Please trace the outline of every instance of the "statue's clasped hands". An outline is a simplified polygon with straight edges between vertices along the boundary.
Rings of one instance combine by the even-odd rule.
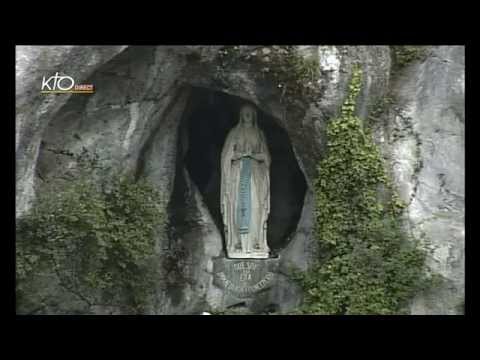
[[[240,160],[241,159],[245,157],[250,157],[248,158],[254,159],[258,161],[262,162],[265,160],[263,154],[261,153],[255,153],[255,154],[250,150],[248,150],[243,153],[241,153],[237,151],[235,151],[233,158],[232,156],[232,161]]]

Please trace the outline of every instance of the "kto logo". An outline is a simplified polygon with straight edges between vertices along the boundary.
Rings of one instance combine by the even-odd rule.
[[[56,74],[47,79],[43,77],[41,93],[94,93],[94,86],[91,84],[82,84],[76,85],[74,79],[69,76],[60,76],[57,71]]]

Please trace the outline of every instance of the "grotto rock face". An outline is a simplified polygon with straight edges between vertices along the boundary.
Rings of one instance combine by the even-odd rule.
[[[453,314],[462,313],[464,302],[464,222],[465,170],[464,57],[464,48],[460,46],[428,48],[428,57],[422,62],[415,62],[403,69],[392,85],[392,91],[395,101],[388,113],[378,137],[390,162],[401,198],[408,204],[406,215],[413,235],[429,249],[428,264],[434,272],[442,276],[442,284],[439,289],[418,295],[411,308],[413,314]]]
[[[55,114],[69,100],[69,95],[46,98],[39,93],[40,86],[46,69],[52,69],[48,75],[53,74],[53,68],[74,75],[77,79],[86,78],[97,68],[124,50],[125,46],[100,47],[48,46],[18,46],[16,52],[16,186],[16,212],[18,216],[28,209],[29,202],[34,195],[35,171],[35,166],[38,156],[40,142],[45,128]]]
[[[463,103],[463,47],[436,47],[423,63],[414,63],[405,69],[395,82],[390,84],[391,56],[388,46],[302,46],[298,49],[304,57],[313,57],[319,60],[321,78],[318,84],[321,95],[315,104],[298,103],[286,107],[275,83],[255,76],[260,70],[240,62],[222,69],[218,60],[219,46],[99,46],[87,47],[66,46],[20,47],[16,51],[16,181],[17,219],[30,209],[39,181],[69,169],[73,160],[65,152],[79,153],[84,149],[98,154],[103,167],[97,174],[99,180],[103,171],[133,171],[150,179],[155,186],[170,199],[169,212],[171,226],[168,238],[157,240],[158,267],[163,271],[147,314],[195,314],[235,307],[258,313],[273,309],[279,312],[290,312],[303,301],[301,291],[289,277],[291,267],[306,269],[311,263],[314,250],[313,222],[314,200],[311,186],[317,173],[316,164],[325,152],[325,123],[337,114],[346,95],[353,64],[359,62],[365,75],[358,101],[358,114],[366,118],[373,104],[391,88],[398,99],[398,115],[386,117],[376,133],[386,156],[390,158],[396,181],[404,198],[409,201],[408,214],[412,231],[432,245],[431,266],[449,281],[439,295],[420,294],[411,307],[413,313],[456,313],[463,298],[463,206],[464,200],[463,177],[464,122]],[[272,156],[272,230],[267,234],[269,244],[278,257],[262,271],[268,285],[250,299],[235,299],[219,282],[217,267],[223,266],[224,242],[219,219],[219,165],[215,167],[224,136],[237,120],[231,117],[246,100],[257,106]],[[54,278],[38,287],[36,313],[122,313],[121,309],[105,304],[89,304],[60,286]],[[79,83],[93,83],[97,88],[94,95],[73,94],[43,95],[39,93],[43,76],[50,76],[57,71],[71,76]],[[211,170],[207,175],[198,170],[198,158]],[[238,51],[247,54],[259,47],[240,46]],[[201,122],[212,125],[203,134],[197,125]],[[34,307],[18,309],[22,313],[34,312]],[[274,268],[275,278],[267,275]]]

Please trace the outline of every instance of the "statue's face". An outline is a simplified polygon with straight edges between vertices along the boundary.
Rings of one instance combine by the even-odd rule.
[[[248,107],[247,107],[243,109],[242,110],[242,120],[244,125],[248,127],[252,126],[253,125],[254,117],[254,111],[252,108]]]

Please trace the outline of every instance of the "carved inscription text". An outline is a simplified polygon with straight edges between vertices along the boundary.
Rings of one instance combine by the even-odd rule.
[[[261,264],[251,261],[242,261],[240,262],[234,263],[225,271],[219,272],[217,275],[222,284],[225,289],[234,293],[239,296],[248,296],[261,290],[270,285],[274,277],[274,273],[270,271],[265,272],[260,265]]]

